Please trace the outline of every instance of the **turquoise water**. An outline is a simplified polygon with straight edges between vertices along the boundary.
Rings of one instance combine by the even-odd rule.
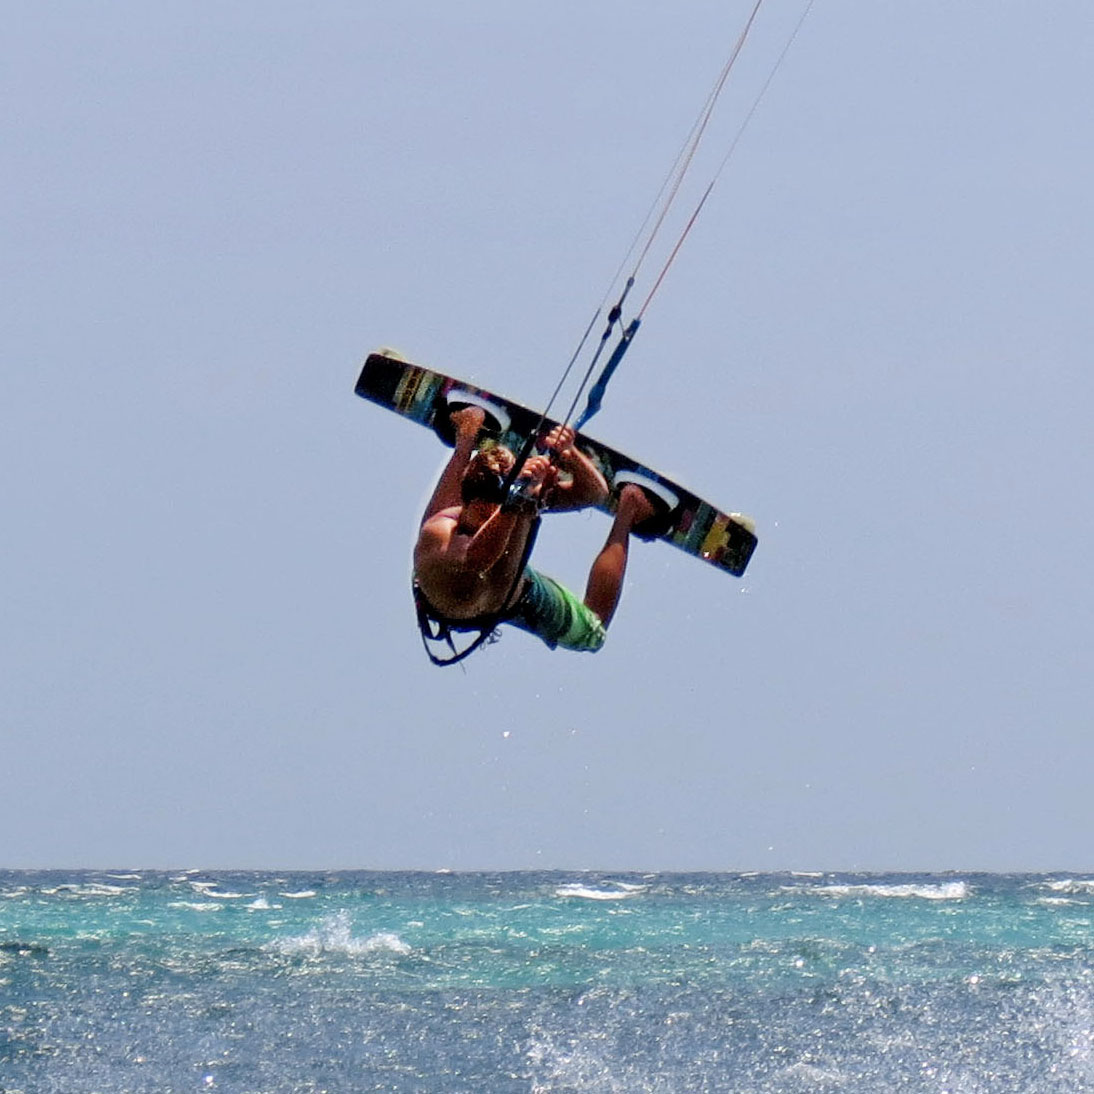
[[[426,874],[422,873],[34,872],[0,872],[0,1090],[5,1094],[120,1094],[212,1091],[253,1094],[368,1092],[824,1092],[1080,1092],[1094,1089],[1094,877],[1061,875]]]

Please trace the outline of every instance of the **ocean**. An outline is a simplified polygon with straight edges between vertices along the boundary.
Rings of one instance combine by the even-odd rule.
[[[676,874],[123,871],[102,872],[0,871],[0,1090],[5,1094],[358,1094],[365,1092],[551,1094],[656,1092],[982,1094],[1094,1091],[1094,878],[1077,875]]]

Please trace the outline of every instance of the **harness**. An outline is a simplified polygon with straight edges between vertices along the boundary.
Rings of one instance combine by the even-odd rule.
[[[434,665],[443,667],[460,663],[483,645],[499,640],[498,626],[514,615],[518,604],[509,605],[523,578],[540,525],[538,513],[531,526],[515,578],[502,601],[502,606],[498,611],[467,619],[453,619],[446,616],[432,605],[422,590],[416,578],[411,581],[418,626],[426,654]],[[452,634],[479,631],[472,642],[462,649],[456,646]],[[445,642],[451,651],[451,656],[439,656],[431,645]]]

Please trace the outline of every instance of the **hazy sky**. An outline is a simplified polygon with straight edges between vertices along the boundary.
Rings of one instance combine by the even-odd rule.
[[[5,3],[0,115],[3,565],[0,571],[0,865],[724,869],[1094,869],[1094,584],[1092,494],[1094,191],[1094,14],[1088,2],[817,0],[658,298],[590,431],[757,522],[761,545],[739,582],[664,545],[636,545],[622,606],[600,655],[557,654],[516,630],[459,669],[433,669],[421,651],[408,592],[409,551],[422,504],[446,453],[430,433],[352,396],[360,361],[379,344],[535,406],[545,402],[739,32],[752,2],[624,3],[137,3]],[[705,183],[790,34],[805,0],[767,0],[696,168]],[[594,513],[549,518],[539,538],[538,564],[578,589],[609,523]]]

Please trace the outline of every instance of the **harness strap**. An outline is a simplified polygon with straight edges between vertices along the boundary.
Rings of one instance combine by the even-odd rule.
[[[465,620],[453,620],[446,617],[432,606],[415,580],[412,587],[418,624],[425,651],[433,664],[440,666],[455,664],[469,656],[485,643],[493,639],[497,625],[504,620],[509,612],[500,612]],[[473,631],[480,632],[473,642],[462,650],[458,650],[452,637],[454,631]],[[439,657],[431,648],[429,643],[446,642],[453,653],[451,657]]]

